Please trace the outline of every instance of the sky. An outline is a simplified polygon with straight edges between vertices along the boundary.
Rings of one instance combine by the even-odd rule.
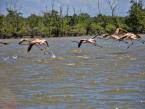
[[[6,14],[6,8],[9,7],[14,8],[20,11],[25,17],[29,16],[33,13],[39,15],[43,14],[41,13],[47,10],[50,11],[51,7],[51,4],[54,3],[54,8],[55,10],[59,10],[59,7],[62,6],[63,8],[63,13],[65,16],[66,12],[68,6],[69,8],[69,14],[72,15],[73,13],[73,8],[74,8],[76,13],[85,12],[92,16],[96,16],[99,12],[98,11],[98,0],[0,0],[0,9],[1,13]],[[115,2],[117,5],[115,15],[120,16],[126,16],[130,7],[130,0],[109,0],[112,2],[115,1]],[[109,6],[106,1],[107,0],[99,0],[100,8],[102,14],[111,15],[111,10]]]

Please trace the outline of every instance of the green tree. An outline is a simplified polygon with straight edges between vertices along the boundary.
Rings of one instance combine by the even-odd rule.
[[[129,15],[127,19],[127,24],[129,27],[131,31],[136,32],[143,32],[145,28],[145,22],[144,24],[145,20],[145,12],[143,8],[142,0],[138,0],[140,1],[138,2],[134,0],[132,0],[130,1],[131,5],[131,9],[129,11]]]
[[[40,25],[42,22],[42,17],[40,16],[34,15],[36,14],[30,14],[32,15],[28,17],[27,20],[27,28],[26,26],[27,30],[29,36],[30,34],[32,38],[33,37],[36,35],[40,35],[41,34],[39,29],[41,28]],[[41,24],[41,26],[42,26],[42,25]]]
[[[4,29],[8,37],[9,35],[9,37],[13,36],[17,37],[21,34],[18,34],[21,29],[21,27],[23,23],[22,24],[22,19],[23,19],[21,15],[23,14],[17,11],[18,10],[7,9],[8,14],[6,15],[4,20],[3,21]]]
[[[3,26],[4,14],[3,16],[0,12],[0,38],[3,37],[4,31],[4,24]]]

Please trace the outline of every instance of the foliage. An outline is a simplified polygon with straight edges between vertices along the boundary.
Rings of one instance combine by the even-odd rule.
[[[127,26],[128,25],[130,30],[136,32],[145,32],[145,22],[144,24],[145,20],[145,9],[144,11],[142,2],[144,1],[140,0],[138,1],[140,2],[134,1],[136,0],[131,0],[131,9],[129,11],[129,15],[126,22],[127,22]]]

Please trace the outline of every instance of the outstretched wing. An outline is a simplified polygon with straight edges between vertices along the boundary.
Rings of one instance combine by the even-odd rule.
[[[21,44],[25,41],[23,40],[18,43]]]
[[[110,35],[108,34],[103,34],[102,37],[105,38],[110,37]]]
[[[140,35],[136,34],[137,38],[142,38]]]
[[[78,48],[80,48],[80,47],[83,42],[83,40],[79,40],[81,41],[78,43]]]
[[[128,33],[128,31],[124,29],[120,28],[117,28],[115,32],[115,34],[120,35],[122,35]]]
[[[125,35],[119,39],[119,41],[123,41],[127,36],[128,35]]]
[[[23,42],[29,42],[29,40],[27,39],[24,39],[20,40],[19,44],[23,44]]]
[[[100,35],[96,35],[91,38],[92,39],[94,39]]]
[[[30,44],[27,50],[27,52],[30,52],[31,49],[34,44]]]

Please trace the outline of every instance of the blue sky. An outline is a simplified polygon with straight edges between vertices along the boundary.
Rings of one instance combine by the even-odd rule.
[[[54,0],[0,0],[0,10],[1,12],[6,14],[6,7],[10,7],[12,3],[12,7],[16,6],[16,9],[23,13],[23,16],[28,16],[33,13],[37,14],[41,14],[42,12],[46,10],[46,6],[48,11],[49,10],[51,9],[51,4]],[[70,15],[73,13],[73,9],[74,7],[77,13],[82,12],[86,12],[90,14],[88,15],[95,16],[98,14],[98,10],[97,5],[98,0],[55,0],[54,5],[54,8],[57,10],[59,10],[59,7],[60,5],[63,6],[63,12],[65,15],[66,11],[66,7],[69,6],[69,13]],[[116,1],[117,5],[118,3],[116,10],[116,15],[121,16],[126,16],[128,11],[130,7],[130,3],[128,2],[131,0],[110,0],[112,1]],[[107,15],[111,15],[111,11],[107,3],[106,4],[106,0],[100,0],[100,9],[102,13]]]

